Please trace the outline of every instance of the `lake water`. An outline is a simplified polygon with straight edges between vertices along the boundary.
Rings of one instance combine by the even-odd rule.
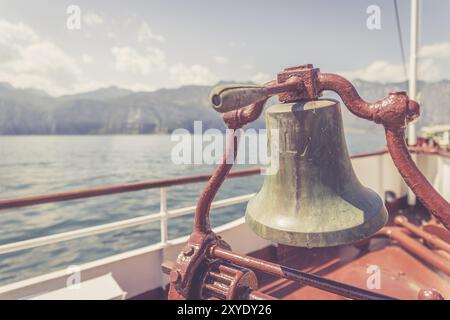
[[[171,151],[174,145],[169,135],[142,135],[138,136],[0,136],[0,199],[39,194],[146,180],[152,180],[199,174],[211,173],[215,166],[199,165],[174,165],[171,160]],[[159,190],[155,189],[122,194],[0,211],[0,244],[4,244],[151,214],[159,212]],[[160,238],[159,222],[142,226],[36,248],[0,255],[0,284],[5,284],[134,249],[157,243]],[[221,199],[256,192],[262,183],[261,175],[237,179],[231,179],[224,184],[216,199]],[[168,209],[194,205],[205,183],[199,183],[168,189]],[[383,133],[379,131],[368,134],[347,134],[347,142],[351,154],[371,151],[384,145]],[[245,208],[243,204],[211,211],[212,224],[216,226],[243,216]],[[191,233],[192,215],[169,220],[169,235],[170,239]]]

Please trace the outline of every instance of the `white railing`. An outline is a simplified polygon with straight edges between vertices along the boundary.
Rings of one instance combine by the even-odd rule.
[[[0,245],[0,254],[8,253],[58,243],[75,239],[97,235],[109,232],[138,226],[154,222],[160,221],[160,229],[161,235],[159,244],[166,245],[170,243],[168,236],[168,220],[174,218],[194,213],[197,206],[191,206],[169,210],[167,206],[167,190],[171,186],[207,181],[210,176],[194,176],[165,180],[155,181],[82,190],[50,195],[36,196],[0,201],[0,210],[54,202],[109,195],[117,193],[160,188],[160,212],[143,216],[76,230]],[[359,168],[357,161],[355,168],[367,186],[382,194],[386,186],[391,190],[397,191],[401,194],[398,186],[392,180],[398,181],[394,177],[388,178],[393,175],[391,171],[384,168],[382,162],[379,171],[374,171],[375,177],[370,176],[370,171],[364,170],[367,166]],[[211,209],[220,208],[247,202],[255,194],[248,194],[212,202]],[[260,169],[248,169],[229,174],[229,178],[238,178],[258,174]],[[352,159],[384,156],[388,152],[384,149],[376,152],[352,156]],[[380,176],[380,171],[389,176],[375,184]]]
[[[160,221],[160,227],[161,237],[160,244],[165,245],[169,245],[168,232],[168,220],[174,218],[194,213],[197,206],[192,206],[169,210],[167,206],[167,191],[168,187],[160,187],[160,212],[140,217],[133,218],[86,228],[26,240],[0,245],[0,254],[9,253],[67,241],[101,234],[109,232],[138,226],[158,221]],[[211,209],[221,208],[235,205],[247,202],[254,194],[245,195],[219,200],[212,203]]]

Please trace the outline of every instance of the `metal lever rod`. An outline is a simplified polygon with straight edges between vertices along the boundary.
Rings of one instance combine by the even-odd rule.
[[[241,255],[219,247],[217,246],[213,246],[210,251],[210,255],[217,258],[223,259],[241,266],[257,270],[277,276],[290,280],[295,281],[326,291],[352,299],[363,300],[396,300],[395,298],[380,294],[327,279],[277,264],[269,262],[252,257]]]
[[[210,95],[210,100],[214,109],[221,113],[232,111],[251,104],[258,101],[266,98],[269,96],[267,88],[262,86],[250,85],[222,85],[214,88]]]
[[[299,81],[292,81],[287,83],[261,86],[253,85],[221,85],[214,88],[211,93],[209,98],[213,107],[217,112],[224,113],[242,108],[269,98],[274,95],[284,92],[294,91],[299,89]]]

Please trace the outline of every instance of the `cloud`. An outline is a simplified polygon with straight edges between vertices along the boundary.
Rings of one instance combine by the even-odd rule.
[[[359,79],[367,81],[380,82],[398,82],[405,81],[405,74],[403,66],[400,64],[392,64],[383,60],[378,60],[369,64],[367,67],[344,72],[339,72],[339,74],[351,80],[354,79]],[[435,81],[439,79],[441,75],[433,59],[425,59],[420,61],[419,65],[418,76],[419,79],[427,81]]]
[[[419,55],[422,58],[450,58],[450,42],[439,42],[441,43],[436,43],[428,45],[423,46],[420,48]]]
[[[438,81],[438,80],[443,78],[443,76],[441,72],[439,67],[436,64],[434,59],[422,59],[419,61],[418,70],[418,79],[426,81]]]
[[[73,91],[85,86],[87,84],[82,82],[81,72],[73,58],[52,42],[42,39],[32,28],[25,24],[21,23],[14,23],[4,20],[0,20],[0,81],[4,81],[9,83],[16,87],[23,88],[31,87],[47,91],[50,94],[57,95]]]
[[[150,27],[146,22],[142,22],[139,28],[138,33],[138,41],[141,42],[147,42],[145,41],[155,40],[159,42],[162,42],[166,39],[162,35],[154,33],[152,29]]]
[[[106,35],[106,36],[108,39],[112,39],[113,40],[117,38],[116,34],[113,32],[108,32]]]
[[[115,66],[117,71],[124,72],[128,72],[136,74],[147,75],[153,72],[159,72],[165,70],[166,66],[166,61],[165,54],[160,48],[146,47],[144,51],[140,52],[131,47],[114,47],[110,49],[115,59]]]
[[[227,44],[231,47],[234,48],[242,48],[246,46],[246,42],[242,41],[231,41]]]
[[[385,82],[397,82],[405,80],[404,67],[400,64],[392,64],[383,60],[378,60],[369,64],[367,67],[339,73],[350,79],[360,79],[368,81]],[[436,59],[446,59],[450,58],[450,42],[439,42],[420,47],[418,54],[419,58],[418,63],[418,79],[426,81],[436,81],[442,78],[443,76],[436,63]]]
[[[87,64],[91,64],[93,62],[93,58],[89,55],[85,54],[83,54],[81,58],[82,58],[83,63]]]
[[[255,83],[264,83],[270,80],[271,80],[271,76],[267,74],[262,72],[259,72],[250,77],[250,81],[254,82]]]
[[[391,64],[386,61],[382,60],[378,60],[371,63],[366,67],[345,72],[340,72],[341,75],[349,79],[359,79],[368,81],[387,82],[397,82],[405,80],[404,70],[402,65],[398,64]]]
[[[220,65],[226,64],[230,61],[229,60],[227,57],[221,56],[214,56],[213,58],[214,62],[218,63],[216,64],[222,64]]]
[[[189,66],[182,64],[175,64],[169,68],[170,78],[179,85],[209,85],[214,84],[218,82],[217,76],[212,73],[207,67],[200,65],[196,64]]]
[[[94,25],[99,25],[103,24],[104,20],[103,17],[96,13],[92,12],[88,12],[84,14],[82,14],[83,22],[87,25],[89,26]]]
[[[126,83],[121,85],[120,87],[126,89],[136,92],[146,92],[153,91],[157,89],[157,87],[148,84],[146,83],[139,82],[135,83]]]

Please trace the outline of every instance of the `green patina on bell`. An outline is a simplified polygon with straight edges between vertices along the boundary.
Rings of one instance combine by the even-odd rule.
[[[321,100],[279,104],[271,106],[266,112],[266,122],[269,139],[269,150],[271,150],[272,130],[278,130],[279,149],[277,154],[271,154],[271,162],[278,155],[279,170],[274,174],[267,175],[259,193],[249,201],[246,212],[246,222],[254,232],[263,238],[286,245],[305,247],[325,247],[351,243],[369,237],[385,225],[388,216],[382,200],[375,192],[363,186],[356,177],[349,157],[344,135],[342,119],[339,102],[322,98]]]

